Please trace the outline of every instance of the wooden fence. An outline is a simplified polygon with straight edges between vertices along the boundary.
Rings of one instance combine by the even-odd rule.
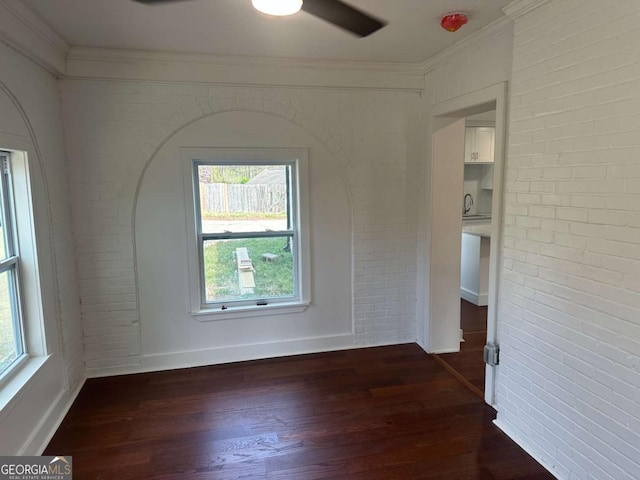
[[[267,213],[282,214],[286,213],[286,185],[282,184],[237,184],[215,183],[200,183],[201,206],[204,212],[219,213]]]

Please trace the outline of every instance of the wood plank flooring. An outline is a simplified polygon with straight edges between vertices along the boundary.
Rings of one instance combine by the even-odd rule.
[[[472,480],[543,480],[554,478],[491,423],[495,413],[415,344],[342,351],[153,373],[88,380],[44,454],[73,456],[74,479],[250,480],[254,479],[301,480]]]
[[[483,358],[483,348],[486,343],[487,331],[487,307],[480,307],[461,299],[461,328],[463,329],[465,342],[460,343],[460,352],[436,355],[438,359],[455,374],[459,375],[470,384],[472,391],[483,398],[485,375],[485,366]]]

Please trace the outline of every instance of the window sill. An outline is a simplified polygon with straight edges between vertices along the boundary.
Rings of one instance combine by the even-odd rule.
[[[239,318],[245,318],[272,315],[276,315],[294,313],[299,313],[305,311],[311,302],[296,302],[294,303],[281,303],[263,306],[249,305],[228,308],[224,311],[218,308],[214,309],[202,309],[191,312],[192,317],[201,322],[220,320],[225,320]]]
[[[2,383],[0,391],[0,412],[8,411],[7,407],[14,401],[17,401],[20,395],[28,384],[38,373],[50,357],[48,356],[27,358],[21,365],[16,366],[15,372],[8,372],[7,376],[2,379]]]

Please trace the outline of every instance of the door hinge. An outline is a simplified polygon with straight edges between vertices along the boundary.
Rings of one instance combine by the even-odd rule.
[[[500,348],[498,344],[488,343],[484,346],[483,353],[484,362],[490,366],[495,366],[499,365]]]

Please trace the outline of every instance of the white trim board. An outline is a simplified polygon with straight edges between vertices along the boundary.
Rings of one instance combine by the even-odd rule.
[[[506,424],[502,422],[498,418],[492,422],[512,440],[533,458],[537,462],[547,470],[552,475],[559,480],[562,480],[545,459],[540,458],[531,448],[525,437],[518,434]]]
[[[479,294],[475,292],[470,291],[461,287],[460,292],[461,298],[478,306],[487,306],[488,302],[488,294]]]
[[[468,51],[469,48],[474,47],[484,42],[492,40],[497,35],[500,30],[512,25],[513,20],[507,16],[503,16],[477,31],[465,37],[456,43],[434,55],[421,64],[421,69],[424,74],[427,74],[441,65],[451,61],[455,56]]]
[[[292,60],[288,59],[191,54],[178,54],[169,52],[79,47],[72,47],[67,57],[66,78],[88,78],[102,80],[122,80],[216,84],[226,85],[339,88],[398,90],[422,92],[425,86],[423,73],[419,64],[408,63],[404,64],[384,63]]]
[[[236,345],[200,350],[174,352],[142,356],[140,365],[135,365],[87,369],[87,373],[89,378],[177,369],[253,360],[341,350],[381,345],[356,346],[354,335],[349,333],[329,336],[304,338],[292,340],[252,344]]]
[[[20,1],[14,0],[0,0],[0,40],[30,59],[54,75],[59,75],[65,73],[66,63],[66,57],[70,46],[51,28]]]
[[[455,353],[459,353],[460,351],[460,349],[459,348],[455,349],[456,348],[452,348],[448,349],[444,349],[427,352],[425,349],[425,353],[436,355],[442,354]]]
[[[505,6],[502,10],[505,14],[513,19],[517,19],[518,17],[522,16],[539,7],[550,1],[548,0],[516,0]]]
[[[86,376],[76,387],[72,392],[65,390],[59,394],[43,419],[27,441],[21,448],[19,455],[41,455],[51,440],[61,424],[81,390],[85,383]]]
[[[459,213],[462,207],[462,195],[451,201],[451,179],[454,175],[446,170],[450,163],[446,155],[437,151],[440,147],[434,143],[441,131],[452,128],[461,118],[487,110],[487,105],[494,104],[496,112],[496,128],[491,233],[488,298],[487,341],[498,344],[497,329],[498,282],[502,220],[503,167],[506,147],[507,83],[502,82],[495,85],[431,106],[428,113],[430,117],[430,130],[428,137],[432,140],[431,153],[427,190],[431,192],[429,219],[425,235],[429,238],[431,263],[426,268],[427,283],[432,286],[437,285],[439,289],[436,294],[429,292],[430,303],[424,306],[427,312],[418,312],[418,318],[425,318],[424,325],[417,325],[425,330],[427,339],[423,341],[431,352],[451,348],[458,342],[457,335],[459,324],[454,326],[455,312],[452,297],[452,290],[459,298],[460,282],[460,256],[450,247],[460,236],[462,228],[462,219]],[[495,368],[487,366],[485,382],[485,402],[495,407]],[[439,232],[439,252],[434,253],[433,231]],[[449,208],[453,207],[450,215],[433,216],[435,212]],[[434,198],[439,200],[438,208],[434,208]],[[463,133],[459,133],[459,141],[463,143]],[[449,126],[437,125],[438,120]],[[433,191],[438,188],[438,198]],[[451,265],[458,265],[452,271]],[[443,288],[443,278],[447,283]],[[457,312],[459,321],[459,303]],[[442,244],[449,246],[443,249]]]

